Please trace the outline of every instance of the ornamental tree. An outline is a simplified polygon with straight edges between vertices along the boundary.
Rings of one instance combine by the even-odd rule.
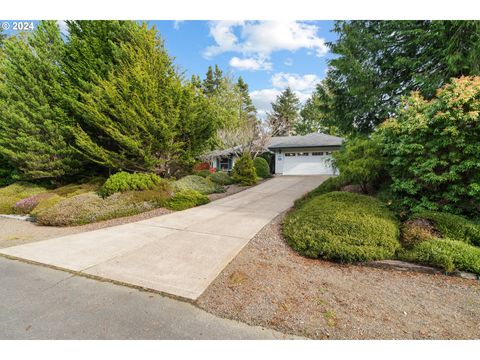
[[[438,90],[436,97],[431,100],[426,100],[416,91],[404,100],[398,111],[398,115],[382,124],[377,133],[382,143],[382,151],[386,159],[389,172],[392,178],[392,190],[406,208],[416,211],[423,209],[436,210],[478,216],[480,205],[480,77],[462,77],[453,80]]]

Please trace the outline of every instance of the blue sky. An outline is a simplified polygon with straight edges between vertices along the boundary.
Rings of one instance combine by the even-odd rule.
[[[264,117],[274,99],[286,86],[290,86],[302,101],[306,100],[317,83],[326,76],[327,60],[332,57],[324,43],[335,40],[336,34],[331,31],[334,21],[172,21],[168,20],[156,21],[149,20],[148,25],[156,27],[164,41],[169,54],[173,56],[178,67],[189,77],[193,74],[198,74],[203,78],[209,66],[217,64],[226,72],[235,78],[242,76],[249,86],[251,98],[256,106],[260,117]],[[65,22],[58,21],[62,31],[66,32]],[[13,20],[9,20],[10,29],[7,33],[12,34]]]
[[[334,21],[191,21],[147,21],[151,25],[155,25],[164,41],[168,52],[175,57],[175,62],[189,78],[193,73],[203,77],[209,65],[217,64],[225,71],[234,77],[242,76],[249,85],[251,96],[259,111],[259,116],[264,116],[266,111],[270,110],[269,104],[282,89],[289,85],[303,101],[308,97],[316,83],[325,77],[327,66],[327,60],[332,57],[324,43],[335,40],[335,33],[330,32]]]

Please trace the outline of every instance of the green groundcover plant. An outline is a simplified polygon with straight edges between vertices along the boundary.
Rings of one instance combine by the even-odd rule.
[[[209,202],[209,200],[207,196],[197,191],[190,189],[184,189],[174,194],[168,203],[168,207],[173,210],[182,210],[196,206],[205,204]]]
[[[383,203],[373,197],[345,192],[332,192],[322,195],[316,196],[306,201],[288,214],[283,225],[283,233],[290,246],[305,256],[316,258],[320,257],[326,259],[348,263],[393,258],[400,246],[399,239],[399,226],[394,214],[389,211]]]
[[[189,190],[193,190],[197,191],[202,194],[207,195],[207,194],[223,192],[225,191],[223,187],[215,183],[208,178],[204,178],[200,176],[196,175],[188,175],[174,182],[173,186],[176,191]]]

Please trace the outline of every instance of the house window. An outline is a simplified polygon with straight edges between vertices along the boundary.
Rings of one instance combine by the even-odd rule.
[[[220,158],[219,165],[220,170],[222,170],[226,171],[230,170],[230,162],[228,158]]]
[[[323,156],[324,154],[324,152],[312,152],[312,156]]]
[[[297,154],[293,153],[285,153],[286,158],[287,157],[290,156],[294,156]]]
[[[325,155],[331,155],[332,153],[332,151],[329,151],[325,152]]]
[[[307,156],[310,154],[307,152],[300,152],[296,155],[301,156]]]

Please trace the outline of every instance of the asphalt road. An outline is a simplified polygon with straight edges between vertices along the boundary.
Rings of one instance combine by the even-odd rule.
[[[0,339],[286,339],[286,335],[270,330],[216,317],[190,304],[156,294],[73,275],[69,273],[0,257]]]

